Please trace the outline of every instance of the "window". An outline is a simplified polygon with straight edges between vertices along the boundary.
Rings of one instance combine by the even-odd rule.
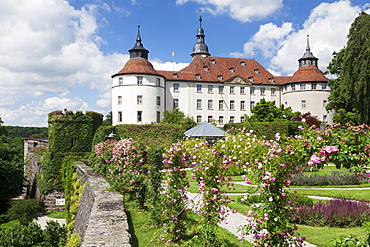
[[[202,85],[197,85],[197,92],[202,92]]]
[[[235,117],[234,116],[230,116],[230,121],[228,122],[233,123],[234,123]]]
[[[255,94],[255,87],[250,87],[250,94]]]
[[[235,72],[235,69],[233,68],[229,68],[230,73],[231,72]]]
[[[159,106],[160,106],[160,101],[161,103],[160,96],[157,96],[156,101],[156,105]]]
[[[218,77],[218,80],[223,80],[223,79],[222,75],[218,75],[217,79]]]
[[[209,68],[208,66],[204,66],[203,68],[206,72],[207,70],[208,72]]]
[[[275,90],[275,88],[271,88],[271,95],[275,95],[276,88]]]
[[[159,123],[160,123],[160,115],[161,117],[160,111],[157,111],[156,114],[156,122]]]
[[[118,114],[118,122],[121,123],[122,121],[122,111],[119,111]]]
[[[311,89],[314,90],[316,90],[317,84],[318,83],[312,83],[311,85]]]
[[[269,78],[270,83],[271,82],[274,82],[274,78]]]
[[[301,104],[302,108],[306,108],[306,100],[301,100]]]
[[[212,64],[216,64],[216,62],[213,58],[211,61]]]
[[[245,101],[241,101],[240,104],[240,110],[245,110]]]
[[[201,123],[202,118],[199,114],[197,117],[197,123]]]
[[[179,107],[179,99],[173,99],[173,109],[178,109]]]
[[[257,74],[259,74],[259,69],[255,69],[254,72]]]
[[[179,84],[175,84],[177,83],[173,84],[174,88],[174,92],[178,92],[179,90]]]
[[[137,111],[137,122],[142,122],[142,111]]]
[[[118,96],[118,105],[122,105],[122,96]]]
[[[326,122],[327,122],[327,115],[323,115],[323,121]]]
[[[195,76],[197,79],[201,79],[201,75],[200,74],[196,74]]]
[[[295,91],[295,85],[293,85],[295,84],[291,85],[291,91]]]
[[[300,90],[305,90],[306,84],[305,83],[301,83],[300,86]]]
[[[123,85],[123,77],[119,77],[119,85]]]
[[[137,77],[137,83],[138,85],[142,85],[142,83],[143,77]]]
[[[141,105],[142,103],[143,105],[143,96],[142,95],[138,95],[137,98],[137,104]]]
[[[261,87],[263,88],[260,88],[260,91],[261,95],[265,95],[265,88]]]
[[[252,82],[254,81],[254,78],[253,77],[249,77],[248,80]]]
[[[197,109],[201,109],[202,107],[202,100],[201,99],[197,99],[197,106],[196,104]]]
[[[326,83],[322,83],[322,90],[326,90],[327,84]]]
[[[223,124],[224,122],[224,117],[223,116],[219,116],[219,124]]]
[[[243,61],[239,64],[241,64],[241,66],[245,66],[247,64]]]
[[[240,94],[245,94],[245,87],[240,87]]]
[[[208,116],[208,123],[212,123],[213,121],[213,117],[212,116]]]
[[[326,108],[327,102],[327,100],[323,100],[323,108]]]
[[[219,86],[219,93],[223,93],[224,89],[224,86]]]
[[[235,90],[234,86],[230,86],[230,94],[234,94],[234,90]]]
[[[235,104],[234,106],[235,102],[236,101],[232,100],[230,102],[230,110],[235,110]]]
[[[174,78],[178,78],[178,74],[176,73],[174,74],[173,75]]]
[[[250,104],[250,109],[253,109],[255,105],[255,101],[251,101]]]
[[[241,116],[240,119],[241,123],[242,122],[245,120],[245,116]]]
[[[224,110],[224,101],[223,100],[219,100],[219,110]]]
[[[208,85],[208,93],[213,93],[213,85]]]
[[[213,100],[208,100],[208,109],[213,109]]]
[[[159,87],[160,87],[160,78],[156,78],[156,86]]]

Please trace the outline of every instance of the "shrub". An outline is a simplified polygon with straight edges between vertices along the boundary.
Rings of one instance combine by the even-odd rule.
[[[361,226],[365,222],[370,220],[370,209],[368,203],[370,202],[362,201],[353,201],[343,198],[339,198],[328,201],[320,201],[319,203],[312,205],[300,205],[294,208],[294,212],[296,216],[293,221],[298,224],[302,224],[314,226],[346,227],[350,227]]]
[[[37,218],[37,214],[38,214],[41,208],[38,201],[34,199],[26,199],[24,200],[16,200],[11,203],[11,206],[7,213],[7,217],[10,221],[13,220],[17,220],[19,221],[21,225],[26,225],[34,219]]]
[[[365,183],[369,182],[368,181],[368,179],[364,176],[346,172],[339,173],[334,171],[332,176],[322,176],[315,174],[306,175],[308,174],[306,173],[292,176],[292,185],[295,186],[318,186],[339,185],[357,185]]]

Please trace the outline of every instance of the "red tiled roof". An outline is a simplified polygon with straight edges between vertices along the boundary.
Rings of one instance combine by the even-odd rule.
[[[293,75],[288,83],[303,82],[315,82],[313,81],[320,82],[327,82],[328,80],[323,73],[323,72],[316,67],[314,66],[303,66],[305,67],[300,67]]]
[[[161,75],[154,69],[152,64],[146,59],[142,58],[132,58],[125,64],[124,68],[120,70],[120,71],[113,75],[111,76],[113,77],[117,75],[128,74],[142,74]]]
[[[247,81],[253,84],[278,84],[274,81],[269,81],[275,77],[260,64],[256,60],[252,59],[236,58],[216,57],[208,56],[210,57],[195,56],[189,65],[185,68],[179,71],[157,71],[161,74],[166,77],[167,80],[179,80],[209,82],[224,82],[240,76],[244,81]],[[196,74],[201,77],[197,79]],[[222,75],[222,79],[218,78]],[[253,81],[249,80],[253,77]],[[174,76],[175,73],[177,77]]]

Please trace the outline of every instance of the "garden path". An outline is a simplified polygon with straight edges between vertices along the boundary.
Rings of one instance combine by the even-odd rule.
[[[227,219],[223,222],[219,223],[219,226],[227,230],[231,233],[239,237],[241,235],[238,231],[239,227],[246,225],[247,219],[247,217],[241,213],[235,212],[234,213],[230,212],[230,214],[225,218]],[[187,195],[189,199],[193,201],[197,201],[201,200],[201,196],[200,198],[198,193],[189,193],[189,191]],[[253,242],[253,238],[252,235],[246,235],[248,236],[244,236],[244,239],[250,242]],[[304,246],[307,247],[316,247],[316,245],[311,244],[307,242],[304,242]],[[247,195],[247,193],[239,193],[242,195]],[[191,209],[193,205],[189,205]],[[236,195],[235,193],[232,195]]]
[[[45,215],[42,215],[40,216],[36,219],[33,221],[37,223],[42,227],[40,228],[45,229],[45,225],[46,226],[48,221],[54,221],[58,222],[61,226],[64,225],[66,225],[66,219],[63,219],[51,218]]]

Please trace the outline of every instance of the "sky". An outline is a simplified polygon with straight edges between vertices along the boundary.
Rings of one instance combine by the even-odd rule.
[[[94,111],[107,115],[111,110],[111,76],[120,70],[129,59],[128,50],[134,46],[139,26],[143,45],[149,52],[149,59],[156,70],[180,70],[190,62],[192,49],[195,43],[200,14],[205,34],[205,41],[212,56],[254,58],[274,75],[292,75],[298,68],[298,60],[303,54],[306,47],[306,36],[309,35],[311,51],[319,60],[319,68],[324,71],[331,60],[333,52],[342,49],[346,44],[348,31],[351,24],[361,11],[370,12],[370,4],[365,0],[339,0],[335,1],[301,0],[68,0],[1,0],[0,17],[0,116],[5,126],[47,126],[47,114],[53,110]]]

